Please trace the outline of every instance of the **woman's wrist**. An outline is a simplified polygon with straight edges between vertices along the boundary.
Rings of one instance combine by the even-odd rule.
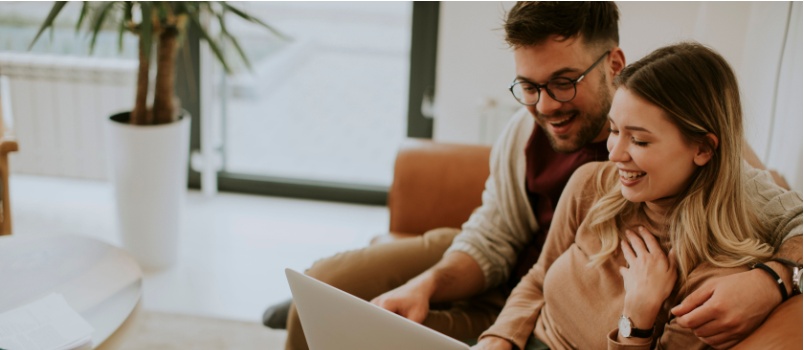
[[[643,329],[649,329],[653,327],[661,305],[662,304],[649,301],[636,299],[637,300],[630,300],[626,297],[622,313],[625,316],[629,317],[636,328]]]

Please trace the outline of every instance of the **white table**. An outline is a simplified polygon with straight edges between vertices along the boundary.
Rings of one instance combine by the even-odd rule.
[[[34,301],[53,293],[60,293],[71,307],[90,323],[95,330],[92,337],[94,346],[99,346],[117,330],[129,317],[138,305],[142,291],[142,271],[135,261],[121,249],[88,237],[69,235],[29,236],[12,236],[0,236],[0,280],[4,286],[0,290],[0,313]]]

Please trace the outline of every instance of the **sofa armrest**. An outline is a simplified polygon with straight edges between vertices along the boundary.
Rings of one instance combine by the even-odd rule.
[[[489,171],[489,161],[490,147],[479,145],[468,145],[441,143],[423,139],[405,139],[402,144],[395,161],[393,181],[389,190],[388,203],[390,214],[390,232],[420,234],[432,229],[442,227],[450,227],[459,228],[468,218],[473,210],[481,204],[481,196]]]
[[[797,295],[789,299],[777,307],[757,329],[745,339],[733,348],[746,350],[751,349],[802,349],[802,295]]]

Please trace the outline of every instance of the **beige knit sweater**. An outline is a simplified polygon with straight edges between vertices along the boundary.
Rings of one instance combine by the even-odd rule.
[[[533,334],[553,349],[594,349],[647,348],[651,346],[625,346],[616,342],[617,321],[623,308],[624,290],[619,268],[626,265],[621,253],[598,267],[588,267],[589,257],[600,250],[600,239],[588,230],[588,223],[585,219],[589,209],[598,198],[592,181],[599,171],[608,177],[618,171],[612,162],[597,162],[587,164],[578,169],[571,178],[557,206],[549,234],[539,260],[513,291],[495,324],[480,337],[492,335],[507,339],[523,349],[529,336]],[[703,263],[692,271],[686,283],[673,292],[664,305],[656,321],[658,347],[673,349],[707,348],[690,330],[676,325],[674,320],[669,321],[669,310],[708,279],[747,270],[747,268],[716,268]],[[640,225],[645,226],[661,241],[665,233],[636,218],[625,222],[626,227],[635,228]],[[770,206],[798,207],[798,217],[801,213],[802,200],[788,197],[789,201],[769,201]]]

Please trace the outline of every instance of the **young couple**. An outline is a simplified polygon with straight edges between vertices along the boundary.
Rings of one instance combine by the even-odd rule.
[[[517,72],[511,91],[527,110],[515,116],[492,150],[491,171],[481,205],[460,230],[439,229],[416,238],[340,254],[316,263],[307,274],[462,341],[479,337],[478,349],[645,347],[728,347],[750,334],[793,288],[791,269],[771,257],[801,262],[801,198],[774,185],[767,174],[742,163],[742,117],[736,78],[721,56],[698,44],[681,44],[663,48],[627,67],[618,42],[618,10],[613,2],[517,3],[508,14],[505,26],[507,42],[514,48]],[[290,308],[287,349],[307,348],[294,308]],[[782,276],[778,285],[772,274]]]
[[[736,78],[725,60],[712,50],[695,43],[684,43],[661,48],[622,70],[613,82],[616,88],[608,116],[608,137],[609,161],[589,163],[578,168],[569,181],[556,208],[553,221],[539,260],[513,291],[494,325],[482,335],[477,349],[504,349],[516,345],[519,349],[568,348],[592,349],[643,348],[695,349],[706,346],[690,329],[680,326],[670,310],[709,279],[747,271],[751,265],[771,260],[777,242],[761,208],[766,204],[743,189],[749,183],[740,154],[742,149],[742,115]],[[539,104],[539,89],[522,79],[524,101]],[[567,45],[562,40],[545,45]]]

